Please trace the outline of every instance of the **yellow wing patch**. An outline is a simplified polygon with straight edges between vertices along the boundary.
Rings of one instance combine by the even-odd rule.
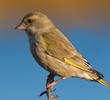
[[[64,60],[66,63],[71,65],[79,69],[87,72],[92,72],[90,71],[89,70],[84,68],[83,66],[79,65],[76,63],[72,61],[68,58],[64,58]]]
[[[109,88],[110,88],[110,84],[105,81],[106,80],[100,79],[95,80],[102,84],[108,87]]]

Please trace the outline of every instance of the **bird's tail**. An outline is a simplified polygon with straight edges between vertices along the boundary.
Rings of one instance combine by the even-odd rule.
[[[95,80],[102,84],[108,87],[109,88],[110,88],[110,84],[103,79],[97,79],[99,80]]]

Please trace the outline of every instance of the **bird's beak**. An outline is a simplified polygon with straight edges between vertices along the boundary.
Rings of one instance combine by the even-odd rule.
[[[25,27],[24,23],[23,23],[19,24],[19,25],[15,27],[15,29],[20,30],[26,30],[26,25]]]

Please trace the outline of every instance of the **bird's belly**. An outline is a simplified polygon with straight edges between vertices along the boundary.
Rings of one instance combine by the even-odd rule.
[[[59,60],[55,58],[50,56],[41,50],[40,51],[37,47],[36,49],[31,49],[32,54],[38,64],[43,68],[49,72],[56,75],[63,77],[79,77],[87,80],[91,80],[91,79],[88,74],[77,68],[75,68],[75,67],[65,63],[65,62]]]
[[[47,54],[36,49],[31,49],[32,54],[38,64],[43,68],[49,72],[51,72],[51,73],[62,77],[66,76],[70,77],[69,73],[71,73],[67,71],[70,71],[68,69],[70,68],[66,66],[63,62],[59,61],[56,59],[52,57]]]
[[[91,80],[91,79],[88,74],[81,70],[77,68],[75,68],[75,67],[65,63],[65,62],[59,60],[53,57],[52,57],[47,54],[42,54],[43,57],[39,58],[42,60],[39,60],[43,62],[39,64],[41,65],[41,66],[48,71],[56,75],[63,77],[79,77],[87,80]]]

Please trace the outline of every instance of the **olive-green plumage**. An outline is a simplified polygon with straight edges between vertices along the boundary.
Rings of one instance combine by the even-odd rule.
[[[25,30],[29,38],[30,47],[32,54],[35,59],[41,66],[42,67],[51,73],[62,77],[77,77],[92,81],[96,81],[101,83],[109,87],[110,87],[110,86],[107,82],[102,79],[103,77],[104,76],[91,67],[91,66],[83,56],[79,53],[65,36],[55,27],[51,21],[47,16],[43,14],[38,12],[33,12],[35,13],[31,13],[25,16],[23,20],[18,29]]]

